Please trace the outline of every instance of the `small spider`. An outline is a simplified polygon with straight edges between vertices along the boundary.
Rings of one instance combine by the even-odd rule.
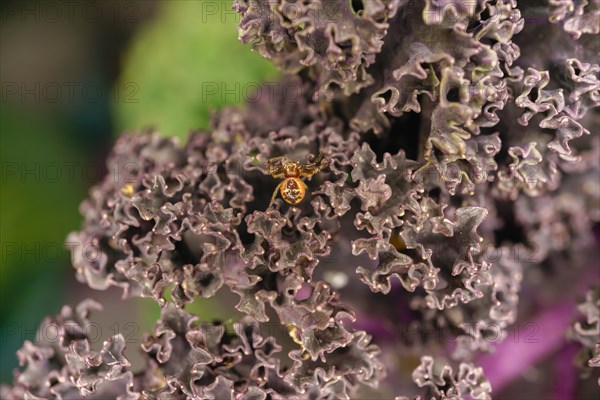
[[[304,177],[309,179],[328,165],[328,160],[324,159],[323,154],[319,153],[315,159],[311,163],[303,165],[298,162],[290,161],[284,156],[276,157],[268,160],[267,165],[267,172],[273,177],[279,179],[284,179],[275,189],[270,202],[269,207],[272,205],[279,190],[283,199],[288,203],[294,205],[300,203],[304,197],[308,186],[300,179]]]

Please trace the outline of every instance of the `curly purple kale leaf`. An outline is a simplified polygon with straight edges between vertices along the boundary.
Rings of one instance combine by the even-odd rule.
[[[14,387],[3,387],[3,398],[74,397],[253,399],[345,399],[355,397],[392,397],[407,393],[425,398],[489,398],[497,378],[476,365],[478,354],[491,351],[517,322],[535,320],[536,312],[574,298],[594,272],[600,211],[600,86],[598,1],[517,2],[513,0],[405,0],[341,1],[235,0],[240,40],[289,73],[271,96],[262,95],[242,108],[224,108],[213,116],[210,132],[193,132],[183,145],[150,132],[120,137],[108,161],[109,174],[82,205],[83,228],[67,237],[78,279],[97,290],[120,286],[126,297],[150,297],[162,307],[162,316],[141,346],[146,358],[144,369],[133,369],[123,355],[123,337],[110,338],[100,352],[91,350],[88,338],[63,334],[61,344],[27,343],[18,355],[25,368],[16,374]],[[266,209],[277,182],[266,171],[267,160],[281,156],[307,163],[322,152],[330,165],[307,182],[310,194],[296,207],[279,200]],[[589,366],[598,366],[597,306],[590,294],[583,307],[588,322],[576,324],[569,335],[585,347]],[[214,296],[238,317],[233,330],[185,311],[186,304]],[[76,311],[64,309],[56,326],[88,317],[86,302]],[[297,86],[301,95],[291,100],[281,88]]]

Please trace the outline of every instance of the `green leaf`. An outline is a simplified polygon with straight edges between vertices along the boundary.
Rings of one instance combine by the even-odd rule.
[[[70,263],[69,254],[63,243],[68,232],[78,228],[81,222],[78,207],[85,194],[89,178],[85,171],[100,173],[100,166],[84,161],[83,156],[62,132],[66,127],[58,119],[49,115],[33,118],[21,111],[6,105],[2,110],[1,124],[2,188],[0,195],[0,235],[2,239],[2,259],[0,263],[0,290],[1,308],[4,312],[22,296],[21,281],[31,279],[31,274],[37,273],[40,268],[53,268],[56,274],[67,272]]]
[[[237,104],[249,99],[259,83],[276,77],[279,73],[269,62],[238,41],[236,25],[238,16],[231,8],[231,2],[184,1],[163,3],[156,19],[140,31],[133,41],[124,61],[123,71],[114,93],[114,112],[118,130],[137,130],[153,128],[166,135],[184,137],[192,130],[204,129],[208,127],[211,110],[226,104]]]
[[[4,104],[0,112],[0,153],[2,158],[0,201],[0,235],[2,242],[0,269],[0,324],[3,328],[0,352],[3,356],[0,368],[0,379],[5,382],[11,379],[12,369],[18,365],[15,353],[25,340],[32,340],[43,316],[60,308],[65,299],[65,277],[74,272],[70,264],[70,255],[64,243],[67,233],[79,227],[81,220],[77,207],[85,195],[85,188],[100,170],[100,166],[84,161],[84,156],[76,144],[64,133],[68,128],[64,121],[54,114],[34,114],[15,105]]]

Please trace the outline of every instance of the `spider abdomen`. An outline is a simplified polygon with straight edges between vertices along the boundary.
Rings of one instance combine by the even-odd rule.
[[[319,153],[311,163],[307,164],[301,164],[296,161],[290,161],[284,156],[275,157],[268,160],[266,169],[268,174],[277,179],[284,179],[276,188],[273,193],[269,206],[270,208],[279,190],[282,197],[288,204],[296,205],[302,201],[308,188],[301,178],[308,178],[309,180],[316,174],[328,165],[328,161],[324,159],[323,154]]]
[[[295,177],[287,177],[283,182],[280,188],[280,192],[283,199],[287,202],[291,204],[297,204],[302,201],[305,195],[305,191],[303,183],[299,178]]]

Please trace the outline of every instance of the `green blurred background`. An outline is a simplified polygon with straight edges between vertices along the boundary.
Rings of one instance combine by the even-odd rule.
[[[155,302],[144,299],[122,301],[119,290],[95,291],[76,281],[64,241],[68,232],[78,229],[81,223],[78,207],[90,189],[106,172],[104,161],[116,137],[123,132],[153,128],[165,135],[185,137],[189,131],[206,128],[212,110],[226,103],[240,103],[256,83],[275,78],[279,74],[270,64],[237,40],[237,16],[231,9],[230,1],[178,0],[174,1],[1,2],[0,71],[2,85],[0,119],[1,161],[0,220],[0,380],[8,383],[17,364],[16,353],[24,340],[33,340],[39,323],[45,315],[58,313],[63,304],[73,304],[87,297],[99,300],[106,308],[94,318],[103,324],[102,339],[120,330],[133,342],[139,341],[143,331],[150,329],[159,312]],[[205,316],[224,317],[217,304],[202,302],[193,306]]]

